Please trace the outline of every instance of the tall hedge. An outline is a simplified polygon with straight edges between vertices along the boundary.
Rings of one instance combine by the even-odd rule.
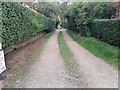
[[[90,30],[91,36],[92,36],[99,39],[99,40],[109,43],[109,44],[117,46],[120,45],[120,41],[119,37],[120,33],[120,27],[119,29],[120,24],[120,20],[118,19],[98,19],[94,20],[94,21],[92,25],[92,29]]]
[[[10,46],[21,42],[31,37],[44,30],[51,31],[54,29],[54,22],[50,19],[41,14],[36,11],[26,7],[16,2],[3,2],[2,5],[2,32],[1,30],[2,34],[2,39],[3,47],[5,48]]]

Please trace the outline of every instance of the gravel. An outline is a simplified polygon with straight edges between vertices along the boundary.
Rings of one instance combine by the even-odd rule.
[[[114,67],[113,67],[108,64],[103,60],[100,59],[92,54],[81,46],[74,41],[73,40],[68,34],[65,30],[62,30],[63,34],[64,37],[68,45],[68,46],[73,54],[74,58],[79,65],[78,68],[79,68],[79,72],[82,77],[82,80],[88,84],[87,88],[118,88],[118,70]]]
[[[17,82],[17,87],[22,88],[64,88],[77,87],[77,86],[72,84],[72,83],[67,80],[68,79],[70,78],[68,74],[66,73],[62,58],[61,58],[58,47],[57,39],[58,33],[60,31],[56,31],[56,33],[55,31],[49,40],[44,47],[44,48],[36,63],[31,67],[28,75],[24,80],[21,80],[18,84]]]

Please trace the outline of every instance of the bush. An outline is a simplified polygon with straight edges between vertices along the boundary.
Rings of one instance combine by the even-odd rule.
[[[62,20],[61,25],[63,28],[67,28],[67,19],[63,19],[65,20]]]
[[[120,26],[120,20],[118,19],[103,19],[99,20],[101,19],[97,19],[95,20],[94,21],[92,25],[92,29],[90,30],[91,36],[92,36],[99,39],[99,40],[109,43],[109,44],[117,46],[120,45],[120,41],[118,35],[119,37],[120,31],[120,29],[117,27]]]
[[[72,3],[69,7],[69,8],[65,14],[65,18],[68,20],[67,25],[67,29],[74,31],[75,31],[81,35],[82,36],[89,36],[89,31],[87,30],[91,29],[91,25],[94,19],[101,19],[105,18],[103,19],[108,19],[112,17],[113,14],[114,16],[115,12],[115,3],[113,2],[109,3],[111,2],[107,3],[109,2],[86,2],[87,3],[82,2],[78,3],[80,2],[76,2]]]
[[[51,31],[54,29],[54,22],[50,19],[41,14],[34,10],[26,7],[18,3],[14,2],[3,2],[2,5],[2,32],[1,30],[2,34],[2,38],[3,48],[9,47],[10,46],[21,42],[31,37],[44,30]]]

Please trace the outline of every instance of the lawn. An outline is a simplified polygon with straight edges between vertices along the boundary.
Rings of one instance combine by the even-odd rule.
[[[118,67],[119,66],[120,68],[120,64],[118,64],[118,50],[120,49],[116,48],[118,47],[112,46],[104,42],[98,40],[93,37],[82,37],[79,35],[78,34],[78,33],[72,31],[68,31],[68,32],[73,39],[75,41],[90,52],[96,56],[104,60],[110,64],[115,66]]]

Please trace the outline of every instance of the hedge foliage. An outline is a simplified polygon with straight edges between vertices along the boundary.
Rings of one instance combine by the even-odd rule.
[[[120,20],[118,19],[95,19],[92,25],[92,29],[90,31],[91,36],[92,36],[99,39],[99,40],[109,43],[109,44],[117,46],[120,45],[120,41],[119,37],[120,33],[120,28],[117,26],[120,26]]]
[[[63,26],[66,24],[67,25],[67,29],[70,30],[74,31],[78,33],[82,36],[85,37],[92,36],[98,38],[100,40],[108,43],[115,46],[119,46],[120,42],[119,38],[120,30],[119,28],[118,30],[118,26],[120,26],[120,20],[115,19],[111,19],[112,15],[115,15],[115,9],[116,11],[115,4],[114,2],[109,3],[107,2],[99,2],[89,3],[91,2],[84,3],[74,2],[76,3],[72,3],[69,8],[65,14],[65,18],[67,19],[67,24],[63,22],[63,23],[62,27]]]
[[[81,36],[89,36],[89,32],[88,31],[91,27],[91,25],[94,19],[110,19],[112,16],[113,15],[115,14],[115,3],[113,2],[110,3],[106,2],[85,2],[87,3],[83,2],[75,2],[71,4],[65,14],[65,18],[66,18],[68,22],[67,23],[67,28],[70,30],[78,32]]]
[[[5,48],[10,46],[21,42],[31,37],[31,36],[35,36],[38,33],[44,30],[51,31],[54,29],[54,22],[50,19],[41,14],[36,11],[26,7],[18,3],[14,2],[3,2],[2,5],[2,39],[3,47]]]
[[[63,19],[65,20],[62,20],[61,25],[63,28],[67,28],[67,22],[68,24],[67,19]]]

